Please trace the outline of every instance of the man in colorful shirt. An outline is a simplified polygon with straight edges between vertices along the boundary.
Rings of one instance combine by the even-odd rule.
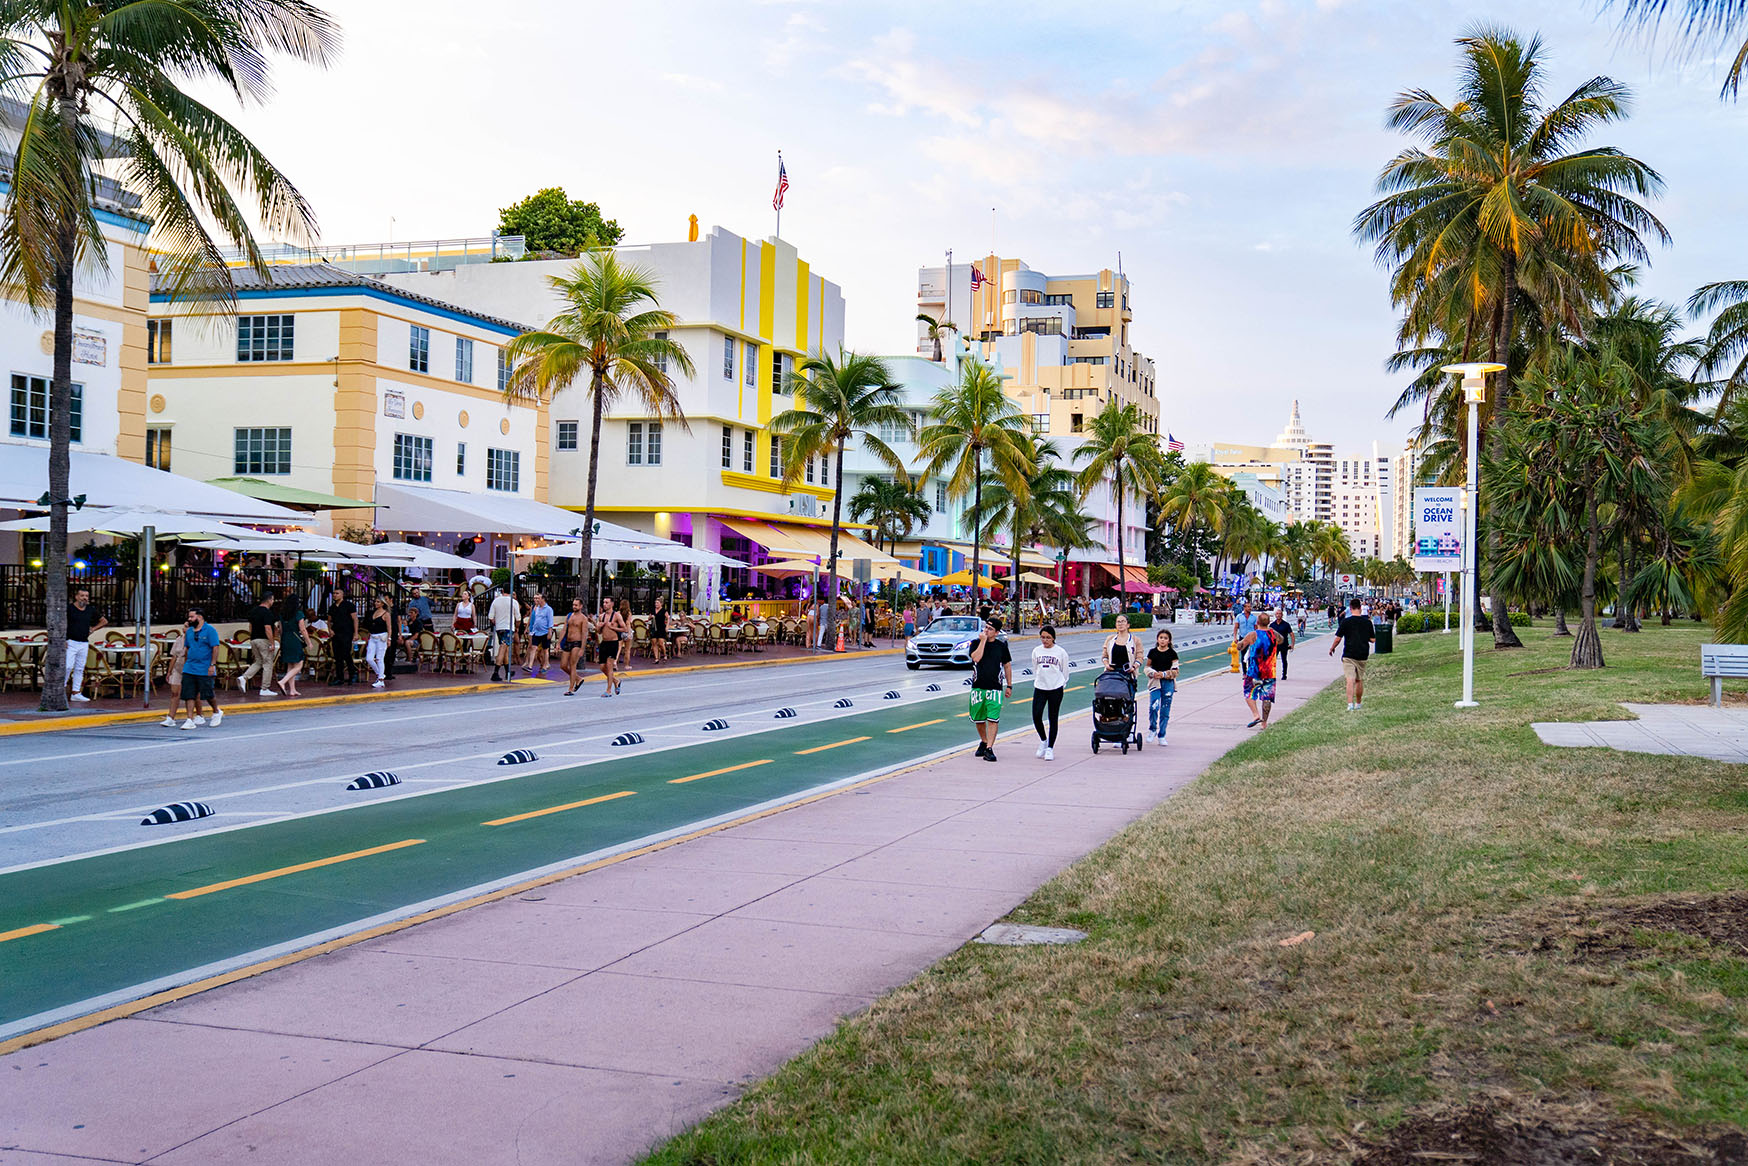
[[[1244,698],[1254,717],[1247,727],[1265,729],[1276,695],[1276,680],[1275,675],[1279,637],[1265,622],[1259,622],[1239,644],[1244,666]]]

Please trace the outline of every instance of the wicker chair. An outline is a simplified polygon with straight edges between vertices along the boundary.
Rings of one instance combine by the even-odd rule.
[[[433,670],[440,670],[443,659],[437,635],[430,631],[421,631],[416,640],[416,651],[421,667]]]
[[[758,625],[751,620],[741,625],[739,636],[743,650],[757,652],[762,651],[762,642]]]
[[[0,640],[0,692],[16,687],[27,689],[35,689],[37,668],[33,651],[22,643]]]
[[[466,646],[454,632],[446,631],[439,634],[438,647],[439,671],[460,672],[466,663],[469,653]]]
[[[646,618],[640,617],[633,620],[631,626],[632,636],[631,655],[636,656],[653,656],[648,622]]]

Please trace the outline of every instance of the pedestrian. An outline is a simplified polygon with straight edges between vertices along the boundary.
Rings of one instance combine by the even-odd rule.
[[[1069,666],[1067,651],[1057,643],[1055,627],[1045,623],[1039,630],[1039,645],[1034,648],[1031,655],[1034,678],[1032,704],[1033,723],[1040,740],[1037,756],[1047,760],[1054,760],[1053,747],[1058,731],[1060,709],[1065,692]]]
[[[331,658],[330,686],[354,685],[359,680],[355,649],[357,622],[356,609],[344,586],[337,586],[334,590],[328,613]]]
[[[201,715],[200,708],[203,701],[211,708],[210,724],[214,727],[221,725],[223,714],[216,703],[214,658],[220,638],[216,629],[206,623],[201,608],[191,608],[188,612],[181,650],[183,658],[178,700],[162,724],[190,731],[209,722]],[[177,706],[187,709],[185,718],[178,726],[173,715]]]
[[[89,607],[90,594],[88,589],[82,587],[75,592],[73,603],[67,608],[67,632],[66,665],[71,701],[84,703],[90,700],[82,691],[85,670],[90,648],[90,635],[108,625],[107,618]]]
[[[1244,696],[1254,718],[1247,727],[1266,729],[1276,694],[1275,664],[1278,645],[1276,634],[1266,622],[1260,622],[1239,645],[1244,662]]]
[[[545,677],[550,668],[549,641],[554,622],[554,613],[543,593],[537,593],[528,616],[528,626],[530,641],[530,659],[526,674],[533,676],[538,669],[539,676]]]
[[[1146,673],[1149,680],[1149,728],[1160,746],[1167,745],[1167,726],[1175,692],[1175,685],[1179,670],[1179,656],[1174,647],[1174,638],[1168,629],[1160,629],[1156,634],[1156,645],[1147,652]]]
[[[1348,711],[1358,711],[1362,709],[1365,668],[1375,634],[1371,620],[1362,615],[1360,599],[1356,598],[1351,601],[1349,615],[1338,624],[1328,652],[1332,656],[1338,643],[1342,646],[1342,665],[1346,690]]]
[[[1305,609],[1301,607],[1298,613],[1296,633],[1300,639],[1305,635],[1307,626],[1307,615]]]
[[[246,694],[251,679],[259,673],[260,679],[258,689],[260,696],[275,697],[279,695],[272,687],[279,642],[279,627],[274,611],[269,605],[266,591],[247,612],[251,647],[251,663],[238,679],[238,688]]]
[[[584,682],[578,673],[578,664],[584,661],[590,629],[590,623],[580,597],[573,597],[571,610],[566,618],[561,643],[561,663],[570,681],[565,696],[573,695]]]
[[[305,664],[307,624],[305,614],[293,588],[287,587],[283,592],[280,613],[280,654],[287,671],[276,685],[282,693],[295,698],[300,696],[296,682]]]
[[[1127,615],[1119,614],[1115,619],[1114,633],[1105,640],[1102,650],[1102,661],[1106,669],[1123,673],[1129,679],[1132,692],[1135,686],[1136,667],[1139,654],[1139,644],[1130,631],[1130,625]]]
[[[874,637],[875,621],[876,617],[874,604],[871,598],[864,597],[861,609],[861,628],[862,648],[871,649],[877,647]]]
[[[1274,620],[1268,625],[1277,637],[1276,651],[1278,660],[1277,671],[1279,679],[1284,681],[1288,674],[1288,659],[1291,649],[1296,646],[1297,638],[1284,610],[1279,610],[1274,613]]]
[[[914,603],[907,603],[903,611],[903,634],[907,639],[915,636],[917,629],[917,611]]]
[[[488,621],[491,625],[495,644],[494,667],[491,682],[508,682],[513,676],[514,667],[511,654],[514,633],[521,621],[520,605],[509,591],[504,590],[495,595],[488,612]]]
[[[1008,643],[1001,633],[1002,624],[999,616],[991,615],[986,619],[981,633],[971,653],[974,673],[971,688],[969,713],[976,727],[980,743],[975,754],[990,762],[997,760],[993,746],[998,733],[1003,700],[1012,693],[1012,663]]]
[[[372,685],[373,689],[383,689],[385,685],[386,667],[385,663],[389,644],[392,619],[386,598],[378,597],[373,604],[371,614],[366,625],[368,636],[366,650],[366,662],[374,677]]]
[[[649,625],[649,632],[651,644],[652,663],[664,662],[667,658],[669,641],[668,618],[664,599],[658,596],[654,601],[654,609]]]
[[[1258,622],[1257,616],[1253,613],[1251,604],[1247,601],[1242,605],[1242,611],[1234,616],[1233,637],[1234,641],[1242,641],[1254,631]]]
[[[475,608],[470,592],[463,591],[457,601],[453,614],[452,630],[457,634],[472,634],[475,630]]]
[[[622,687],[622,682],[615,674],[622,640],[629,634],[629,627],[624,613],[616,609],[615,602],[611,597],[604,597],[602,611],[596,625],[599,642],[598,661],[606,683],[604,698],[617,694]]]

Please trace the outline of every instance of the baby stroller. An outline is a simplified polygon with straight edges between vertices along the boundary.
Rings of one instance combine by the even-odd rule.
[[[1137,705],[1133,683],[1127,673],[1116,670],[1106,670],[1094,681],[1092,714],[1093,726],[1091,742],[1093,754],[1099,752],[1101,742],[1119,743],[1125,755],[1132,742],[1138,751],[1142,748],[1142,736],[1137,730]]]

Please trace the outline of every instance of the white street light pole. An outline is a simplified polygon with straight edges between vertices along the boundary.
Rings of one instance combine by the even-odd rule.
[[[1474,697],[1474,635],[1476,594],[1478,502],[1478,407],[1485,399],[1486,375],[1505,370],[1505,365],[1486,362],[1470,362],[1443,366],[1443,371],[1462,376],[1462,388],[1468,409],[1467,458],[1467,486],[1464,496],[1465,525],[1462,549],[1462,619],[1461,642],[1464,660],[1463,679],[1463,698],[1454,706],[1460,708],[1478,707]]]

